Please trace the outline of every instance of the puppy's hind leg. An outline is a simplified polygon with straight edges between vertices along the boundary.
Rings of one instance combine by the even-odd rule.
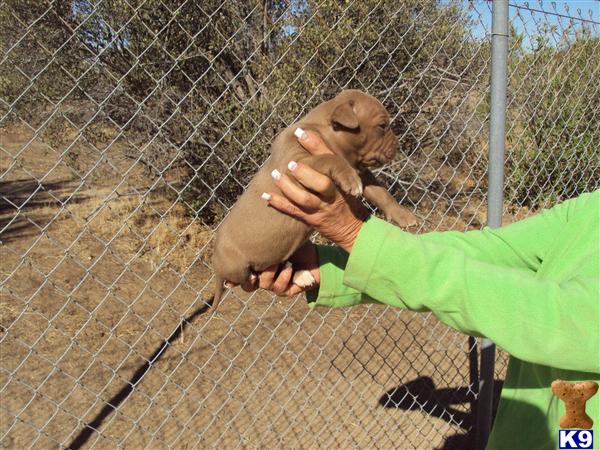
[[[222,278],[216,275],[216,285],[214,294],[211,300],[211,306],[214,312],[217,308],[221,301],[224,292],[226,287],[231,287],[226,285],[229,283]]]
[[[315,278],[309,270],[301,270],[294,273],[293,279],[293,283],[298,286],[302,288],[307,288],[313,286],[316,282]]]

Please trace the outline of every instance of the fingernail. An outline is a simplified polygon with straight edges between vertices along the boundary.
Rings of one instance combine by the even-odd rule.
[[[294,134],[299,140],[303,140],[307,138],[307,134],[303,129],[298,127],[294,132]]]
[[[276,169],[275,169],[271,172],[271,176],[276,180],[280,180],[281,176],[281,173]]]
[[[261,196],[262,199],[268,201],[271,199],[271,195],[268,193],[262,193]]]
[[[286,270],[287,269],[288,269],[292,267],[292,263],[290,261],[286,261],[285,266],[284,264]]]
[[[294,161],[290,161],[287,166],[290,171],[294,171],[297,168],[298,164]]]

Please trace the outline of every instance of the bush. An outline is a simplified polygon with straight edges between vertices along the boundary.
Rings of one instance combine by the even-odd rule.
[[[421,160],[458,165],[465,162],[462,140],[469,139],[463,130],[471,106],[464,100],[479,77],[470,61],[481,46],[467,36],[469,16],[456,5],[445,5],[435,0],[363,1],[350,5],[338,0],[289,2],[281,0],[180,2],[175,0],[148,0],[137,12],[124,0],[61,2],[60,9],[48,1],[10,0],[0,14],[5,51],[11,47],[0,86],[9,103],[25,91],[22,101],[13,105],[12,111],[29,122],[44,123],[56,107],[70,105],[48,122],[46,134],[59,133],[64,119],[79,130],[96,126],[116,129],[120,135],[113,145],[126,144],[130,157],[141,162],[159,177],[175,166],[186,168],[189,177],[174,187],[178,199],[207,224],[217,224],[267,157],[273,136],[309,109],[347,87],[364,89],[382,99],[395,119],[392,126],[403,142],[404,159],[418,149],[428,153]],[[414,181],[418,171],[405,169],[397,178]],[[400,197],[406,196],[405,183],[394,188]],[[18,72],[22,71],[31,78],[32,89],[27,91],[29,81]],[[52,142],[63,142],[59,135]]]
[[[600,120],[597,107],[600,103],[600,87],[597,82],[600,39],[583,30],[576,32],[572,41],[564,42],[557,47],[550,44],[549,31],[538,36],[531,51],[515,55],[512,61],[514,68],[511,86],[512,95],[509,119],[512,124],[507,137],[510,151],[508,161],[508,198],[514,199],[517,204],[538,207],[576,196],[583,192],[595,189],[600,171],[600,160],[597,155],[600,144]]]

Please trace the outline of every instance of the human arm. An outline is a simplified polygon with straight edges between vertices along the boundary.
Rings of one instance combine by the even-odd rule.
[[[470,257],[493,264],[536,271],[539,267],[544,258],[546,253],[567,222],[572,206],[567,202],[541,212],[525,219],[497,229],[486,227],[481,230],[475,230],[464,232],[454,231],[431,232],[420,235],[423,241],[439,244],[459,250]]]
[[[440,243],[460,250],[470,257],[496,264],[537,270],[547,248],[564,220],[559,214],[548,212],[499,230],[485,229],[463,233],[455,231],[434,232],[421,235],[423,240]],[[296,172],[289,174],[305,185],[312,182],[314,190],[322,193],[323,198],[319,198],[295,184],[285,175],[276,181],[288,199],[278,195],[271,199],[271,195],[267,193],[271,206],[305,221],[316,228],[327,237],[348,251],[357,235],[362,223],[362,219],[352,212],[352,205],[348,205],[343,197],[334,195],[333,183],[326,177],[311,173],[301,164]],[[324,277],[326,286],[335,286],[328,280],[341,280],[340,275],[335,272],[347,259],[345,252],[325,247],[318,247],[319,259],[323,270],[330,275]],[[318,134],[297,129],[295,134],[299,139],[300,144],[316,157],[321,157],[331,153]],[[353,304],[362,301],[360,294],[340,284],[334,289],[320,289],[321,293],[327,292],[329,297],[337,299],[336,304],[344,303]],[[270,288],[273,276],[273,269],[265,276],[269,279],[261,285]],[[312,305],[317,299],[314,289],[308,294]],[[363,181],[367,187],[370,180]],[[555,220],[548,216],[556,216]],[[294,168],[299,166],[294,162]]]
[[[317,294],[309,293],[309,300],[313,305],[346,306],[373,300],[394,306],[420,311],[432,311],[441,321],[463,332],[488,337],[520,359],[566,369],[600,372],[598,353],[599,331],[598,245],[598,217],[587,239],[596,252],[595,257],[581,261],[587,271],[577,271],[575,275],[559,282],[539,275],[537,270],[569,220],[576,220],[592,207],[589,217],[598,216],[598,193],[585,195],[503,230],[486,230],[465,235],[454,233],[441,233],[419,236],[409,234],[376,218],[356,222],[347,211],[352,209],[348,204],[323,201],[320,187],[313,183],[313,176],[308,170],[292,174],[307,191],[283,179],[277,184],[286,197],[278,196],[270,200],[270,205],[304,221],[351,253],[348,259],[338,250],[319,251],[321,285]]]
[[[588,269],[560,282],[545,277],[537,272],[557,238],[564,230],[567,223],[585,215],[598,215],[598,193],[584,195],[575,200],[568,201],[538,215],[500,230],[487,229],[463,234],[452,232],[412,235],[373,217],[350,228],[350,232],[341,231],[353,220],[341,204],[333,208],[330,203],[314,200],[320,189],[313,185],[309,172],[291,174],[304,186],[308,188],[307,195],[297,191],[291,194],[286,181],[278,185],[287,198],[279,198],[271,205],[306,222],[351,253],[349,258],[340,250],[319,249],[320,285],[318,292],[313,291],[308,295],[311,305],[346,306],[374,300],[389,305],[419,311],[431,311],[443,322],[463,332],[488,337],[519,359],[566,369],[600,372],[598,353],[599,332],[598,243],[597,219],[588,238],[590,245],[596,248],[595,258],[581,262]]]
[[[434,232],[427,233],[422,235],[423,239],[430,242],[438,242],[450,247],[458,249],[471,257],[494,264],[537,270],[546,252],[565,223],[569,214],[569,210],[573,205],[564,204],[542,212],[531,217],[508,226],[497,229],[486,228],[467,232],[452,231]],[[300,144],[310,153],[316,156],[321,156],[331,152],[318,134],[297,129],[296,135]],[[371,173],[370,177],[363,178],[366,196],[368,186],[377,184]],[[343,228],[345,221],[336,220],[337,227]],[[335,211],[344,211],[341,207]]]
[[[565,369],[600,372],[600,363],[598,355],[599,329],[598,323],[599,311],[597,264],[588,273],[560,283],[534,274],[526,269],[498,266],[469,257],[459,250],[435,243],[428,242],[372,217],[363,226],[344,269],[343,284],[385,304],[418,311],[432,311],[441,321],[458,330],[470,334],[488,337],[519,359]],[[322,290],[315,304],[327,304],[328,293]],[[331,274],[321,271],[322,282]]]
[[[528,269],[499,266],[470,257],[460,250],[407,233],[372,216],[364,223],[349,255],[337,246],[318,246],[320,277],[320,286],[306,293],[310,306],[341,307],[373,302],[416,311],[432,311],[441,321],[458,330],[473,335],[488,337],[511,354],[522,360],[564,369],[600,373],[600,357],[598,353],[600,306],[597,262],[591,261],[589,270],[571,279],[561,282],[537,276]]]

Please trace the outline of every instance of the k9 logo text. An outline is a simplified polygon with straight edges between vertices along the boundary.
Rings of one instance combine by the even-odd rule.
[[[559,429],[559,449],[593,449],[593,430],[565,429]]]

